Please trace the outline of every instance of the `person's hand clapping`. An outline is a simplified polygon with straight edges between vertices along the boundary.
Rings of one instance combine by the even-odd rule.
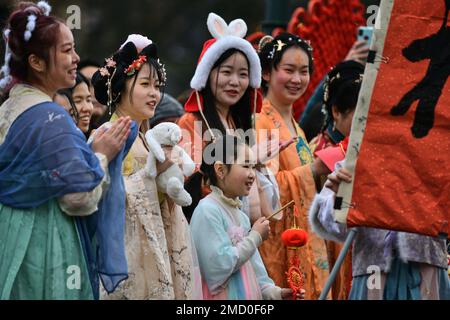
[[[108,128],[105,126],[100,127],[95,133],[93,139],[92,146],[92,150],[97,153],[101,153],[105,155],[109,162],[115,158],[115,157],[122,148],[128,137],[130,133],[130,129],[132,121],[129,117],[121,117],[116,121]]]

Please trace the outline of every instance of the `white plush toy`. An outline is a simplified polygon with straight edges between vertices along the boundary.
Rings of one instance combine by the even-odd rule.
[[[163,122],[146,132],[145,137],[149,147],[149,153],[147,161],[146,170],[147,174],[151,177],[156,178],[156,182],[160,190],[166,194],[177,204],[181,206],[188,206],[192,203],[192,199],[188,192],[184,189],[184,176],[189,176],[195,172],[195,164],[183,148],[177,145],[181,138],[181,129],[175,123],[167,122]],[[165,155],[162,146],[173,146],[172,153],[177,154],[182,163],[182,171],[176,163],[171,165],[168,169],[157,176],[156,161],[165,162]]]

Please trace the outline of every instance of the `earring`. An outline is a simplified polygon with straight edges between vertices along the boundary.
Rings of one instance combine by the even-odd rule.
[[[336,121],[333,121],[333,125],[332,130],[335,131],[336,131]]]

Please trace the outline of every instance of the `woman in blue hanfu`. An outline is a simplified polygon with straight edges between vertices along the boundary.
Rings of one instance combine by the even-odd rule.
[[[0,84],[7,99],[0,108],[0,299],[91,299],[98,296],[96,271],[114,283],[126,277],[126,261],[119,260],[117,264],[105,258],[107,252],[120,256],[120,246],[114,249],[110,247],[121,243],[106,240],[124,231],[115,229],[108,233],[104,215],[105,210],[112,207],[113,196],[120,195],[121,181],[109,174],[121,161],[126,148],[130,144],[132,124],[129,118],[122,118],[107,130],[101,130],[90,146],[67,112],[50,99],[57,90],[74,86],[79,58],[74,49],[74,41],[70,29],[59,19],[49,15],[51,7],[43,0],[37,4],[23,3],[10,15],[4,35],[6,42],[5,63],[1,70],[2,76]],[[108,219],[120,226],[120,220],[112,214]],[[120,266],[119,278],[113,277],[117,270],[110,265]],[[95,232],[97,237],[94,248],[91,236]],[[87,221],[88,216],[95,217],[94,221]],[[119,197],[118,204],[119,209],[122,201]]]

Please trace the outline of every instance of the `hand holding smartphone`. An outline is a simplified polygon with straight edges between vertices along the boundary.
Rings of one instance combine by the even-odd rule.
[[[357,41],[362,41],[366,42],[369,47],[370,45],[372,40],[373,32],[373,27],[367,26],[362,26],[358,28],[357,37]]]

